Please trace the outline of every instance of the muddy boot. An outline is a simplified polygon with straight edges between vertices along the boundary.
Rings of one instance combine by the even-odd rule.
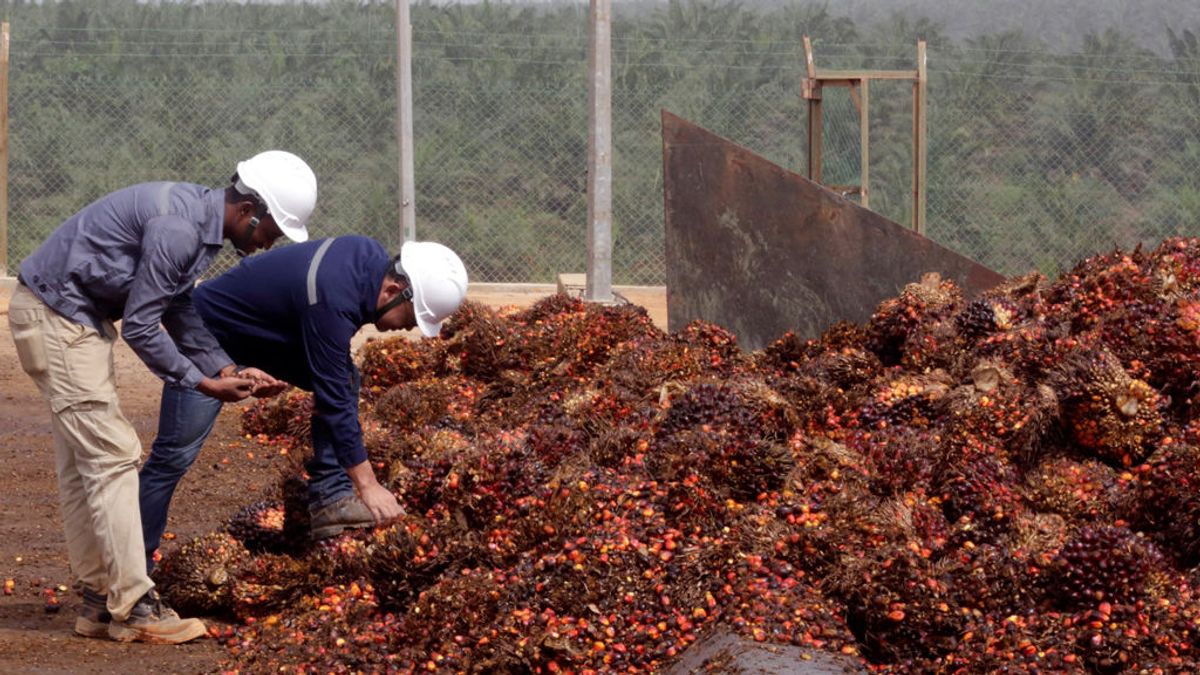
[[[376,523],[374,516],[357,495],[351,494],[337,501],[320,508],[311,513],[311,536],[314,541],[326,539],[337,535],[347,529],[352,529],[374,527]]]
[[[86,637],[107,639],[109,635],[108,629],[112,619],[106,605],[106,596],[90,589],[83,588],[83,601],[78,618],[75,623],[74,630],[76,634]]]
[[[124,621],[113,620],[109,625],[108,634],[112,639],[123,642],[131,642],[136,641],[159,644],[181,644],[203,636],[208,632],[205,625],[200,619],[183,619],[163,603],[156,590],[150,589],[135,605],[128,618]]]

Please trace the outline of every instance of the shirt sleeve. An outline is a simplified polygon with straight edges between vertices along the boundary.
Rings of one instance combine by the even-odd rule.
[[[221,369],[235,362],[221,347],[218,341],[207,328],[196,310],[192,300],[192,289],[187,290],[171,299],[163,318],[163,324],[180,352],[194,364],[206,376],[215,377]]]
[[[359,383],[350,353],[350,342],[357,330],[357,325],[351,319],[323,306],[309,306],[302,322],[303,345],[311,372],[314,398],[313,424],[325,426],[332,440],[339,465],[347,469],[368,459],[358,417]]]
[[[169,384],[193,389],[204,377],[200,370],[180,352],[169,334],[160,328],[167,308],[184,282],[202,243],[193,225],[176,216],[163,216],[147,221],[143,235],[141,255],[125,305],[121,330],[122,336],[132,349],[155,374]]]

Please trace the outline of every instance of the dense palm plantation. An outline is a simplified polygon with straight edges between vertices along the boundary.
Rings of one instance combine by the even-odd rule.
[[[1115,26],[1052,45],[1035,31],[947,31],[942,19],[907,14],[846,17],[821,4],[795,3],[755,10],[738,3],[700,0],[643,5],[618,4],[614,21],[615,275],[617,283],[663,282],[660,111],[664,107],[796,170],[803,168],[805,107],[799,96],[803,34],[813,35],[819,64],[830,67],[912,68],[917,38],[929,41],[929,235],[1004,272],[1052,271],[1096,250],[1152,242],[1170,234],[1196,234],[1200,205],[1200,112],[1200,25],[1159,24],[1149,44],[1144,27]],[[146,5],[127,0],[9,4],[5,18],[12,23],[10,205],[10,261],[17,261],[65,216],[90,199],[132,181],[168,178],[220,184],[236,159],[268,146],[286,147],[308,158],[321,178],[320,225],[327,232],[366,232],[388,240],[395,238],[394,26],[391,2],[288,5],[215,3]],[[556,272],[584,269],[587,5],[520,6],[483,3],[413,6],[418,233],[457,246],[481,281],[550,281]],[[880,84],[872,90],[873,207],[902,223],[909,219],[911,93],[903,84]],[[830,182],[854,182],[858,173],[857,122],[849,98],[836,91],[827,97],[826,174]]]

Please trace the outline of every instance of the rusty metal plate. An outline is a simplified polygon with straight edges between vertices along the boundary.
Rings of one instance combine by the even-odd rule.
[[[662,114],[664,159],[665,244],[669,330],[678,331],[695,318],[714,322],[734,332],[745,349],[761,349],[789,330],[805,338],[817,337],[838,319],[865,323],[882,300],[898,295],[905,285],[934,270],[957,283],[969,298],[1003,281],[1003,276],[825,188],[664,110]]]

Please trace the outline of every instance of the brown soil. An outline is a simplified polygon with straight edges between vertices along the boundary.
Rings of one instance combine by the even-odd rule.
[[[225,651],[215,638],[180,646],[129,645],[75,636],[71,630],[81,601],[74,591],[61,527],[48,410],[30,379],[21,371],[8,330],[7,313],[9,289],[0,287],[0,515],[0,583],[13,579],[13,595],[0,595],[0,673],[205,673],[217,670]],[[216,429],[175,495],[167,532],[175,537],[166,547],[214,529],[237,508],[270,491],[287,459],[239,436],[239,405],[228,405],[220,416]],[[156,428],[161,384],[123,343],[118,341],[115,356],[121,405],[148,450]],[[542,287],[506,287],[472,292],[471,298],[492,305],[526,305],[554,290]],[[624,298],[647,307],[656,323],[666,328],[665,293],[658,289],[617,289]],[[61,604],[58,612],[46,611],[45,589],[67,588],[56,593]],[[370,336],[364,331],[358,342]]]

